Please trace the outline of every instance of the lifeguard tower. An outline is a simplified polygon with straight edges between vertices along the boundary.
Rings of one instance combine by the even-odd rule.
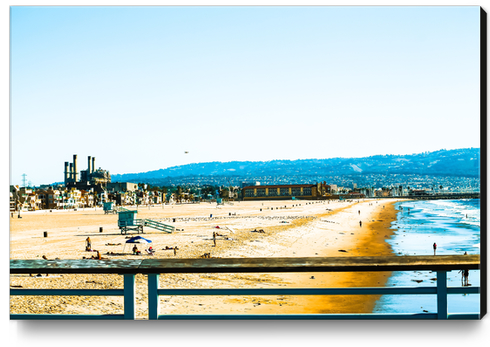
[[[121,231],[121,234],[127,234],[127,232],[132,230],[137,231],[143,233],[144,220],[140,220],[136,219],[136,215],[138,211],[132,210],[124,210],[119,212],[118,225]]]
[[[127,234],[128,231],[135,231],[143,233],[143,227],[145,226],[149,227],[169,233],[171,233],[175,230],[174,226],[169,225],[156,221],[149,219],[136,219],[136,215],[138,211],[134,210],[129,210],[125,209],[119,211],[118,226],[121,230],[121,234]]]
[[[103,209],[105,214],[114,214],[118,212],[114,209],[114,202],[104,202],[103,205]]]

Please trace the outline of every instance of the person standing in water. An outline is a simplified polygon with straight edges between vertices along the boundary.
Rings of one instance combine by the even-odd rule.
[[[437,244],[435,242],[433,245],[434,255],[436,255]]]

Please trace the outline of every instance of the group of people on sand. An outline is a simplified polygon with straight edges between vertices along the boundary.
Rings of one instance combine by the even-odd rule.
[[[138,249],[137,245],[134,245],[133,249],[132,247],[132,254],[135,255],[141,255],[141,251]],[[145,252],[150,255],[154,255],[155,253],[155,252],[152,246],[149,246],[149,247],[145,249]]]
[[[97,255],[94,255],[88,258],[84,256],[84,257],[81,258],[83,259],[94,259],[99,260],[108,259],[103,257],[102,257],[99,251],[97,250],[95,250],[93,251],[97,253]]]
[[[166,247],[161,249],[164,250],[172,250],[174,251],[174,255],[178,254],[177,253],[178,247],[176,246],[173,247],[165,246]]]
[[[89,258],[84,257],[81,259],[95,259],[99,260],[106,259],[108,258],[103,258],[98,250],[94,250],[92,249],[92,245],[90,237],[87,237],[86,242],[85,250],[89,252],[96,252],[97,254],[98,255],[94,255]]]
[[[92,245],[90,237],[87,237],[86,241],[85,250],[89,252],[97,252],[97,256],[93,256],[90,258],[83,257],[83,259],[105,259],[107,258],[102,258],[99,251],[98,250],[94,250],[92,249]],[[132,249],[132,254],[135,255],[141,255],[141,251],[138,248],[136,243]],[[144,251],[147,253],[151,255],[155,255],[155,251],[152,246],[150,246]],[[175,255],[177,254],[178,246],[172,247],[165,246],[167,247],[162,249],[165,250],[173,250]]]

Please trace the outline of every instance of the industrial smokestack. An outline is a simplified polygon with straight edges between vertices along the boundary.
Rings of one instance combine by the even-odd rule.
[[[74,181],[77,182],[78,180],[77,162],[77,156],[75,153],[73,156],[73,161],[74,177]]]
[[[69,176],[69,163],[67,162],[65,162],[64,178],[65,184],[68,182]]]
[[[70,181],[73,181],[73,163],[69,163],[69,175]]]
[[[92,157],[92,174],[95,170],[95,157]]]
[[[87,173],[88,175],[92,173],[91,166],[91,156],[88,156],[88,166]]]

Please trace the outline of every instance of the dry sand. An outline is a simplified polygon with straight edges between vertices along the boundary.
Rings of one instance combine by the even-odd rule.
[[[178,230],[170,234],[146,227],[142,236],[152,240],[156,258],[197,258],[208,252],[213,257],[285,257],[368,256],[392,254],[385,240],[392,232],[389,228],[397,213],[392,205],[393,201],[366,199],[359,201],[258,201],[236,202],[222,206],[207,203],[144,207],[139,206],[137,218],[158,220],[175,226]],[[133,256],[129,245],[123,252],[126,236],[121,234],[117,226],[117,215],[106,215],[100,208],[74,211],[40,211],[25,213],[10,219],[10,259],[40,259],[43,255],[50,259],[76,259],[89,258],[96,253],[85,251],[85,239],[90,236],[93,249],[99,250],[103,257],[114,259],[139,259],[150,255]],[[178,314],[285,313],[367,313],[372,311],[378,296],[242,296],[160,297],[160,313]],[[346,287],[367,287],[384,286],[391,273],[324,273],[264,274],[174,274],[160,275],[160,288],[201,288]],[[123,297],[109,297],[11,296],[11,313],[107,314],[123,312]],[[15,288],[123,288],[122,275],[45,275],[41,276],[10,275],[10,285]],[[148,318],[146,276],[136,275],[136,318],[141,319]],[[217,246],[213,247],[212,232],[226,235],[217,237]],[[170,250],[162,250],[166,247],[178,246],[177,256]],[[264,233],[250,232],[255,229],[263,229]]]

